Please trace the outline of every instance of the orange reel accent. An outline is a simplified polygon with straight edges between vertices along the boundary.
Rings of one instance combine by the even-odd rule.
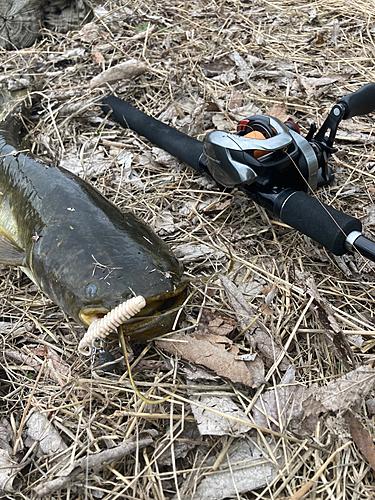
[[[257,131],[254,130],[244,135],[244,137],[245,137],[264,140],[266,138],[261,132]],[[255,158],[259,158],[267,154],[267,151],[254,150],[254,156]]]

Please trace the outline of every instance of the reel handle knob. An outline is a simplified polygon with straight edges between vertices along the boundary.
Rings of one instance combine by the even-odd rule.
[[[338,103],[343,103],[346,109],[342,119],[348,119],[354,116],[366,115],[375,111],[375,83],[369,83],[356,91],[342,98]]]

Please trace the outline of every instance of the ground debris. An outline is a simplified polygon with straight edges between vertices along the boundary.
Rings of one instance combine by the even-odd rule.
[[[310,395],[302,401],[301,407],[302,411],[300,421],[295,423],[296,432],[300,434],[310,433],[321,414],[331,412],[337,413],[351,408],[355,408],[362,403],[375,387],[375,370],[368,366],[362,366],[337,379],[332,381],[325,386],[320,387],[313,391],[309,391]]]
[[[235,133],[238,121],[253,115],[271,115],[283,121],[291,117],[305,138],[312,123],[320,128],[336,101],[374,80],[375,2],[347,0],[247,2],[243,0],[216,2],[86,0],[93,12],[88,24],[71,27],[69,32],[50,31],[47,25],[30,49],[1,51],[0,90],[28,90],[22,125],[22,148],[50,167],[56,162],[87,179],[121,211],[131,210],[157,230],[182,261],[189,290],[175,326],[178,340],[148,341],[133,344],[132,372],[140,392],[155,400],[170,396],[169,400],[150,406],[139,399],[131,386],[116,336],[104,347],[116,358],[116,371],[109,373],[99,369],[98,355],[92,360],[77,356],[77,343],[83,329],[61,313],[20,270],[0,265],[0,350],[0,409],[6,420],[0,426],[0,446],[9,461],[3,470],[12,474],[7,484],[17,491],[2,491],[3,496],[32,498],[34,487],[41,496],[68,498],[184,498],[243,498],[332,498],[352,500],[372,498],[374,491],[371,439],[375,409],[371,367],[375,352],[374,303],[374,264],[359,255],[333,256],[328,250],[289,227],[241,191],[241,185],[222,190],[204,171],[195,171],[133,131],[121,127],[101,111],[101,100],[110,93],[198,140],[219,127]],[[375,240],[374,179],[374,113],[341,121],[337,133],[336,152],[329,158],[335,181],[316,190],[313,196],[336,209],[361,220],[365,236]],[[158,439],[99,470],[86,472],[76,462],[114,448],[128,439],[143,443],[143,428],[158,429]],[[58,456],[41,453],[38,442],[27,437],[27,418],[34,410],[45,416],[68,447]],[[223,435],[199,433],[194,411],[202,404],[204,417],[216,415],[210,422],[197,418],[207,429],[223,431]],[[306,288],[298,273],[312,276],[318,294]],[[66,479],[58,465],[78,465]],[[237,424],[235,415],[239,412],[249,431]],[[357,420],[351,430],[347,416],[352,413]],[[67,255],[64,272],[73,272]],[[261,460],[249,468],[247,459]],[[236,447],[243,452],[235,463]],[[247,193],[258,185],[246,186]],[[32,231],[33,244],[39,237]]]
[[[348,413],[347,418],[349,425],[351,435],[354,442],[373,469],[375,470],[375,445],[373,439],[373,437],[368,430],[364,427],[359,418],[352,413]]]
[[[44,358],[47,362],[47,364],[44,368],[44,375],[62,386],[76,376],[77,374],[73,372],[71,366],[65,361],[49,346],[42,345],[26,352],[8,349],[4,353],[6,356],[19,362],[36,371],[39,371],[44,361],[37,356]]]
[[[324,329],[326,333],[330,336],[340,358],[347,369],[355,367],[356,363],[351,349],[349,343],[343,334],[341,329],[337,322],[329,302],[319,294],[314,278],[311,274],[303,273],[297,273],[299,280],[304,284],[306,291],[314,300],[312,307],[318,321]]]
[[[292,420],[301,421],[304,415],[302,407],[303,401],[316,391],[317,387],[313,385],[308,388],[295,382],[295,370],[291,365],[285,374],[280,384],[272,390],[261,394],[255,402],[251,413],[255,423],[263,427],[282,430],[287,428]]]
[[[26,422],[26,432],[29,439],[29,447],[31,447],[34,441],[37,441],[41,453],[46,455],[53,454],[58,454],[65,451],[68,447],[61,437],[57,430],[54,428],[53,423],[48,420],[46,415],[35,409],[28,418]]]
[[[15,490],[13,486],[13,483],[18,473],[20,468],[21,468],[17,462],[11,458],[11,454],[5,449],[0,449],[0,491],[7,493],[15,493]]]
[[[197,402],[205,407],[214,409],[215,413],[208,411],[200,406],[192,405],[192,411],[196,421],[200,435],[216,435],[218,436],[227,435],[236,437],[249,431],[250,427],[235,420],[237,419],[243,422],[251,423],[251,421],[239,407],[231,398],[221,396],[219,397],[206,395],[198,396],[191,395],[191,400]],[[228,414],[231,418],[229,419],[226,417]],[[220,416],[217,412],[221,413]]]
[[[267,441],[267,446],[257,443],[247,438],[241,438],[231,442],[226,452],[214,469],[209,468],[209,473],[204,476],[194,493],[190,494],[189,488],[193,480],[189,480],[182,486],[181,491],[185,498],[193,500],[221,500],[225,498],[231,498],[244,493],[261,488],[272,481],[276,476],[278,468],[278,464],[273,457],[269,456],[276,450],[271,441]],[[212,466],[216,463],[217,456],[209,459],[207,464],[201,465]],[[173,500],[178,499],[175,496]]]
[[[231,352],[232,346],[232,342],[228,339],[220,335],[208,334],[208,335],[197,333],[189,334],[177,333],[170,336],[166,339],[161,339],[156,341],[156,345],[165,351],[175,355],[180,356],[190,362],[204,367],[223,377],[228,378],[235,383],[241,383],[249,387],[254,387],[254,380],[250,370],[246,362],[242,361],[236,360],[236,353]]]
[[[130,59],[110,68],[100,74],[96,76],[91,80],[90,85],[92,88],[99,87],[104,84],[108,83],[112,83],[121,80],[127,80],[140,75],[147,71],[147,65],[144,63],[135,59]]]
[[[226,276],[221,276],[220,278],[229,300],[237,317],[240,328],[245,332],[250,345],[254,352],[258,352],[266,365],[270,366],[280,358],[280,369],[285,370],[289,365],[288,361],[284,358],[282,350],[275,342],[269,332],[267,332],[263,324],[259,321],[251,310],[239,288]]]
[[[144,438],[138,441],[133,438],[131,438],[116,447],[89,455],[74,462],[68,468],[63,470],[57,477],[51,480],[47,481],[33,489],[36,496],[41,498],[55,492],[68,487],[75,478],[80,474],[85,472],[87,468],[91,471],[96,472],[100,471],[109,464],[120,460],[137,449],[141,449],[149,445],[153,442],[152,438]]]

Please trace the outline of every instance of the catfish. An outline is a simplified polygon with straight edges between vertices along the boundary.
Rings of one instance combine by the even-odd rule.
[[[3,97],[2,117],[0,114],[0,263],[19,267],[50,299],[79,324],[88,327],[93,321],[102,317],[121,303],[136,295],[145,297],[146,305],[138,315],[122,327],[124,332],[131,340],[149,339],[166,332],[172,327],[178,307],[183,303],[186,295],[186,283],[183,279],[183,269],[171,250],[155,232],[131,211],[121,211],[88,182],[57,165],[47,165],[20,148],[19,136],[20,130],[19,108],[12,106],[8,96]]]

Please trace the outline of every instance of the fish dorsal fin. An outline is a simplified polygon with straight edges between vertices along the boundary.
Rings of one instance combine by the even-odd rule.
[[[0,264],[19,266],[23,264],[26,253],[14,240],[8,233],[8,232],[0,226]]]

